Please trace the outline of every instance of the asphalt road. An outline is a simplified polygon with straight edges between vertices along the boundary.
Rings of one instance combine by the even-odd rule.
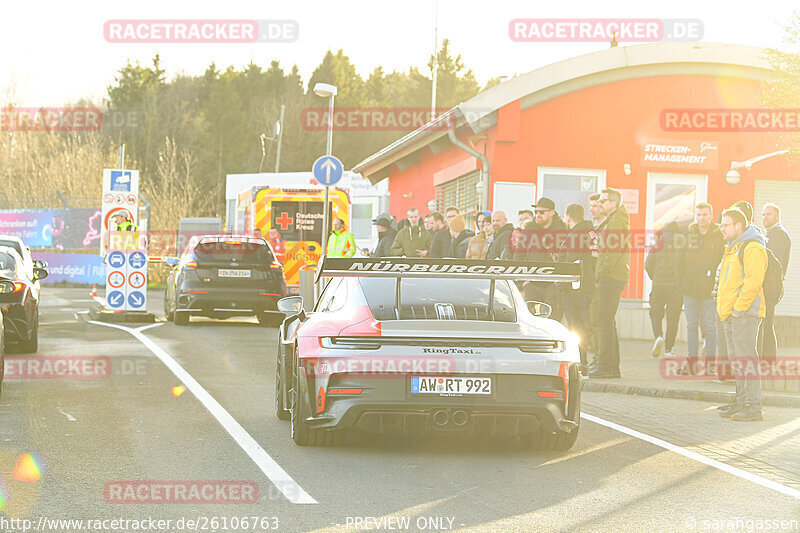
[[[43,519],[122,520],[172,520],[162,531],[265,531],[461,530],[466,531],[695,531],[755,528],[768,519],[774,532],[787,519],[787,530],[800,530],[800,476],[791,472],[765,480],[744,447],[739,455],[735,436],[721,438],[738,457],[737,470],[728,472],[683,453],[685,438],[671,441],[681,448],[670,450],[650,435],[669,441],[679,430],[664,432],[665,419],[680,429],[719,419],[700,402],[673,400],[660,404],[640,398],[585,392],[583,412],[597,421],[583,420],[577,444],[568,452],[536,453],[524,450],[516,440],[469,440],[449,437],[406,440],[350,435],[342,447],[301,449],[290,440],[288,422],[279,421],[272,412],[277,331],[243,318],[218,321],[194,318],[187,328],[164,323],[136,332],[90,323],[85,313],[92,302],[86,289],[43,289],[39,358],[46,356],[92,356],[95,364],[109,363],[111,371],[93,379],[6,379],[0,406],[0,531],[23,531],[23,526],[46,531],[78,531],[78,524],[56,526]],[[112,491],[140,481],[230,481],[258,490],[256,503],[115,503]],[[39,480],[21,482],[17,462],[26,453],[39,462]],[[764,446],[800,444],[800,430],[794,426],[776,434]],[[633,436],[607,426],[616,423],[627,429],[634,420],[641,435]],[[148,306],[160,316],[161,295],[152,294]],[[792,420],[795,412],[775,408],[775,418]],[[786,457],[787,463],[800,463],[800,446],[794,445],[795,457]],[[107,527],[81,530],[123,531],[125,523]],[[764,421],[764,431],[775,431],[775,422]],[[7,366],[22,356],[11,352]],[[241,517],[251,517],[245,529]]]

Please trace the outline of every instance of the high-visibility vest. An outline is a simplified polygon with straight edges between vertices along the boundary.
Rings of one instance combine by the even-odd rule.
[[[338,233],[334,230],[328,239],[327,254],[330,257],[353,257],[356,252],[356,246],[352,232],[342,230]]]

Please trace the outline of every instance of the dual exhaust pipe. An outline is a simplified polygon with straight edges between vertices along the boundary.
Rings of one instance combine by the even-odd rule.
[[[450,422],[457,427],[463,427],[469,420],[469,416],[465,411],[461,410],[454,411],[452,415],[446,410],[441,409],[435,411],[433,414],[433,420],[435,425],[439,427],[447,426]]]

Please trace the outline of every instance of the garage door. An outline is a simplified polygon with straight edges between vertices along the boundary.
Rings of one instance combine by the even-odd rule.
[[[764,204],[770,202],[777,204],[781,209],[781,215],[782,223],[792,238],[793,244],[790,255],[789,266],[784,284],[785,295],[776,309],[776,316],[800,316],[800,209],[796,209],[797,201],[800,196],[800,183],[793,181],[763,180],[757,180],[755,190],[755,213],[754,220],[757,225],[762,226],[761,219],[761,213]]]

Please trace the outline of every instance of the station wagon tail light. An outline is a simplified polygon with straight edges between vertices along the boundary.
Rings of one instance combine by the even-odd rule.
[[[546,391],[540,391],[539,393],[538,391],[538,396],[544,398],[559,398],[563,397],[563,393],[558,392]]]
[[[361,388],[331,388],[328,393],[330,395],[357,395],[362,393],[363,389]]]
[[[242,242],[238,241],[225,241],[224,244],[235,245],[239,245],[243,244]]]
[[[197,268],[199,265],[197,261],[190,261],[185,264],[185,268]]]
[[[18,293],[25,289],[25,283],[21,282],[14,282],[14,286],[13,293]]]
[[[282,269],[282,265],[279,263],[271,263],[269,266],[270,269],[275,270],[280,270]]]

